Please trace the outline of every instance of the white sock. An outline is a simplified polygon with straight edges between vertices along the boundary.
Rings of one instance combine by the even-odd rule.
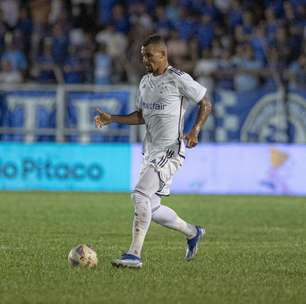
[[[168,228],[169,228],[182,232],[188,239],[193,238],[196,234],[197,232],[195,226],[186,222],[177,215],[175,211],[168,207],[163,205],[161,205],[158,209],[153,212],[152,216],[152,220],[157,223]]]
[[[133,222],[132,235],[132,241],[128,253],[135,255],[140,257],[145,237],[147,232],[150,225],[152,214],[151,210],[150,201],[148,197],[143,194],[139,192],[135,191],[133,195],[135,206],[135,213]]]

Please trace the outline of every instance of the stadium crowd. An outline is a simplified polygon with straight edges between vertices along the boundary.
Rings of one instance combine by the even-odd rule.
[[[140,54],[141,43],[148,34],[158,32],[166,38],[171,64],[191,74],[210,89],[214,87],[244,91],[255,89],[258,85],[274,85],[280,82],[286,82],[292,87],[306,87],[306,0],[263,0],[259,1],[247,0],[170,0],[166,1],[150,0],[128,0],[124,1],[114,0],[51,0],[0,0],[0,50],[1,60],[0,83],[61,83],[76,84],[81,83],[112,84],[125,83],[136,84],[144,72]]]

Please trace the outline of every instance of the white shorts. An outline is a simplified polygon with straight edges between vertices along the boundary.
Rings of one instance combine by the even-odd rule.
[[[178,169],[182,166],[184,161],[184,157],[179,155],[178,153],[170,149],[165,150],[155,154],[153,159],[149,160],[149,157],[144,156],[141,167],[140,178],[148,166],[153,166],[159,177],[160,183],[160,187],[156,194],[162,196],[168,196],[170,193],[170,188],[172,181],[173,177]]]

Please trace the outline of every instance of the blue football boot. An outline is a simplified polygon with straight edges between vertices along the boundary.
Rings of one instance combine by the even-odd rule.
[[[141,268],[142,266],[142,262],[140,258],[139,257],[132,254],[126,253],[124,253],[121,257],[112,261],[112,265],[116,267],[120,267],[135,268]]]
[[[196,226],[197,233],[196,236],[191,239],[188,239],[187,242],[186,253],[185,258],[188,262],[189,261],[197,254],[199,241],[204,237],[205,233],[205,229],[199,226]]]

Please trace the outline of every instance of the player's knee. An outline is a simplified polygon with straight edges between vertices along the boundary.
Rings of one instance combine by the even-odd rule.
[[[135,205],[138,204],[149,201],[149,197],[146,194],[135,189],[131,195],[133,202],[134,200]]]
[[[149,198],[146,194],[136,191],[134,191],[132,195],[136,212],[139,213],[145,213],[149,212],[149,210],[151,211],[150,199]]]
[[[152,189],[151,191],[149,186],[144,183],[141,182],[137,184],[133,192],[133,195],[144,196],[148,197],[150,200],[150,196],[151,197],[153,193],[152,194]]]
[[[134,191],[132,194],[133,199],[135,208],[135,214],[136,218],[140,225],[143,225],[147,223],[147,219],[150,218],[151,218],[151,209],[150,202],[147,196],[142,193],[138,192],[139,191]]]
[[[148,187],[142,183],[138,183],[135,188],[133,193],[138,193],[143,194],[149,196],[149,194]]]

